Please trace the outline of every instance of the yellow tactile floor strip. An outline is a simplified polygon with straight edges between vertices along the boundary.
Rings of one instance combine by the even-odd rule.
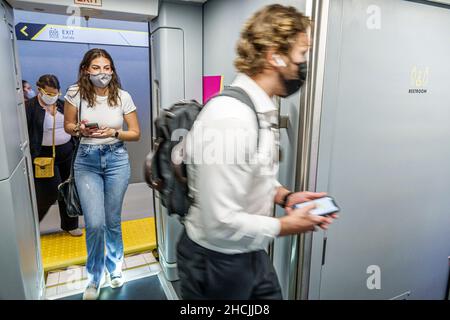
[[[58,269],[73,265],[85,264],[87,255],[85,237],[85,230],[83,230],[83,237],[73,237],[64,232],[60,233],[45,235],[41,236],[41,246],[44,269],[45,272],[52,270]],[[155,226],[154,218],[146,218],[144,219],[125,221],[122,224],[122,230],[125,254],[129,254],[144,251],[153,250],[156,246]]]

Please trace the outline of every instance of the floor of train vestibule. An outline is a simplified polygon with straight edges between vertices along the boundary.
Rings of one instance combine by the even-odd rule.
[[[122,228],[125,256],[123,266],[123,270],[126,281],[122,288],[111,289],[108,282],[104,284],[99,299],[114,300],[158,300],[177,299],[177,295],[171,283],[164,279],[160,265],[153,254],[156,244],[155,222],[153,217],[122,222]],[[73,237],[63,232],[41,235],[41,246],[46,283],[46,299],[64,299],[73,300],[82,299],[82,294],[87,284],[87,276],[85,267],[87,252],[86,254],[85,234],[81,237]]]
[[[148,252],[124,257],[123,273],[126,281],[122,288],[111,289],[108,281],[104,284],[99,297],[100,300],[176,300],[179,296],[179,285],[178,281],[170,282],[166,280],[159,264],[151,252]],[[86,270],[84,266],[71,266],[65,270],[49,272],[46,278],[46,299],[53,300],[61,299],[64,300],[77,300],[82,299],[82,295],[87,283]]]

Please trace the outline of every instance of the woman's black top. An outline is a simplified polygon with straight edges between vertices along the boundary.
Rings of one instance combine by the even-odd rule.
[[[39,103],[38,99],[39,98],[35,97],[26,102],[26,113],[31,156],[33,160],[39,156],[42,146],[44,121],[46,112]],[[58,111],[64,114],[64,102],[60,100],[57,100],[56,105]],[[71,138],[73,143],[74,137]]]

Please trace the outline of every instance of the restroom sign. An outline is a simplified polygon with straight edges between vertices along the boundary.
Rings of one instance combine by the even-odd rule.
[[[74,0],[74,3],[80,5],[100,6],[102,6],[102,0]]]
[[[427,67],[422,68],[415,66],[411,69],[410,77],[411,83],[411,88],[409,89],[409,93],[412,94],[424,94],[428,93],[428,91],[427,87],[429,82],[430,73],[430,69],[431,68]]]

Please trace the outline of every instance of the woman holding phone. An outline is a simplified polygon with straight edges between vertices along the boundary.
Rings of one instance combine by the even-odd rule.
[[[122,287],[124,281],[122,273],[123,247],[121,228],[121,210],[130,175],[130,166],[128,153],[124,141],[138,141],[140,137],[140,130],[135,106],[129,93],[121,89],[120,81],[112,57],[104,49],[90,49],[80,63],[77,83],[69,88],[65,98],[65,129],[67,133],[81,138],[74,165],[74,175],[86,225],[86,241],[88,254],[86,268],[88,275],[88,284],[82,298],[86,300],[97,300],[105,274],[105,267],[109,274],[112,288]],[[127,123],[128,131],[122,130],[123,122]],[[81,121],[77,122],[80,111]]]

